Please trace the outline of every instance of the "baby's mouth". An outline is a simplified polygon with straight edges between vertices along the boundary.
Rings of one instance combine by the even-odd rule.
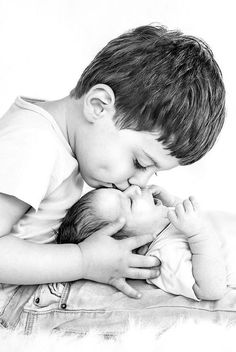
[[[154,204],[157,206],[158,206],[162,205],[162,201],[159,199],[155,197],[153,197]]]

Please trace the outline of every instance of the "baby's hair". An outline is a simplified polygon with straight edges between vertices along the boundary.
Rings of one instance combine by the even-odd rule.
[[[96,190],[92,190],[87,193],[80,198],[68,211],[61,224],[58,230],[55,231],[57,243],[61,244],[66,243],[73,243],[77,244],[96,232],[97,231],[109,224],[109,222],[102,219],[98,217],[93,207],[93,202],[96,194]],[[119,239],[132,235],[132,233],[128,231],[121,230],[112,237]]]
[[[116,99],[115,103],[116,113],[114,119],[116,126],[121,129],[130,129],[138,131],[158,131],[157,140],[162,142],[171,155],[176,157],[181,165],[190,164],[198,160],[212,148],[223,125],[225,114],[225,91],[220,68],[214,58],[211,50],[205,42],[192,36],[185,35],[178,30],[174,31],[167,30],[164,26],[155,26],[150,25],[138,27],[110,41],[96,56],[83,73],[75,88],[71,92],[71,96],[77,99],[87,93],[91,87],[99,83],[106,84],[112,88]]]
[[[57,243],[79,243],[92,234],[108,224],[108,222],[104,221],[96,216],[92,206],[93,199],[95,195],[96,189],[87,193],[80,198],[68,211],[61,224],[59,228],[56,232],[57,238]]]

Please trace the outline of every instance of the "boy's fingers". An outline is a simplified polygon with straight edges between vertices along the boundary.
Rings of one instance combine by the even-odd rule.
[[[147,269],[133,268],[129,268],[126,274],[126,277],[132,279],[141,279],[141,280],[157,278],[160,274],[160,270],[158,268],[152,269]]]
[[[114,222],[109,224],[96,232],[97,235],[100,235],[111,236],[115,234],[120,230],[122,229],[125,223],[125,219],[124,218],[120,218],[120,219]]]
[[[160,261],[157,257],[149,255],[148,256],[144,256],[136,254],[133,254],[129,261],[129,265],[130,267],[139,268],[148,268],[157,267],[159,266],[161,262]]]
[[[125,241],[127,246],[132,250],[133,250],[142,246],[153,241],[154,238],[153,235],[149,234],[140,236],[135,236],[122,240]]]
[[[129,285],[124,278],[117,278],[119,279],[115,279],[111,280],[110,285],[111,285],[116,288],[120,291],[124,293],[126,295],[132,298],[136,298],[137,299],[141,297],[141,294],[136,290]]]

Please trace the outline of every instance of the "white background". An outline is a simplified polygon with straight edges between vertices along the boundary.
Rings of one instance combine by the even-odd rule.
[[[233,1],[194,0],[152,0],[116,0],[83,1],[77,0],[0,0],[0,115],[4,113],[17,95],[46,98],[50,100],[66,96],[75,85],[82,71],[98,51],[111,39],[129,29],[138,26],[155,22],[163,24],[172,29],[180,29],[187,34],[198,36],[205,40],[211,47],[222,70],[227,92],[227,119],[223,130],[217,143],[211,152],[199,162],[191,166],[183,167],[160,174],[153,182],[157,182],[182,197],[195,194],[204,208],[217,209],[236,212],[236,185],[235,156],[236,144],[235,67],[236,63],[235,38],[236,30],[233,5]]]

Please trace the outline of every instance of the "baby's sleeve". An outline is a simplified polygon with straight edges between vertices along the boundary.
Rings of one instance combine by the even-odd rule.
[[[192,271],[191,254],[188,243],[183,240],[179,239],[177,240],[173,240],[163,245],[163,244],[157,242],[152,247],[147,254],[148,255],[156,256],[161,262],[160,271],[160,275],[156,278],[147,280],[148,283],[152,284],[169,293],[176,295],[180,295],[199,301],[194,292],[193,287],[195,283]]]

